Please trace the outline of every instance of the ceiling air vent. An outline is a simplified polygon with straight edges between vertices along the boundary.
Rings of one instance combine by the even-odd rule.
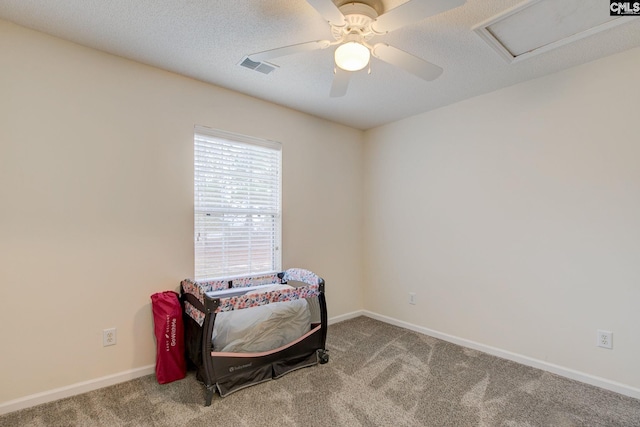
[[[265,74],[269,74],[274,71],[278,67],[272,64],[265,62],[258,62],[250,60],[248,57],[245,57],[240,63],[239,65],[246,68]]]

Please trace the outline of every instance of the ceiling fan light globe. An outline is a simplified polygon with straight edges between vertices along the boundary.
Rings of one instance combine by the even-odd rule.
[[[347,71],[357,71],[366,67],[370,59],[370,52],[368,48],[361,44],[356,42],[347,42],[338,47],[335,51],[335,63],[340,68]]]

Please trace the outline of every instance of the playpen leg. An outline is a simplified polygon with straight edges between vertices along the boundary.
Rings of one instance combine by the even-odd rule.
[[[215,392],[214,385],[210,385],[212,386],[206,386],[205,406],[209,406],[211,405],[214,393]]]
[[[324,364],[328,363],[329,359],[329,357],[328,350],[324,349],[319,349],[317,351],[319,362],[320,364]]]

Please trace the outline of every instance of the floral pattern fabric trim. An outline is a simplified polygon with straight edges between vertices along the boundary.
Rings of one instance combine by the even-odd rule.
[[[213,280],[211,281],[206,281],[196,282],[205,292],[209,292],[227,289],[229,288],[229,280]]]
[[[204,322],[205,316],[205,314],[196,308],[190,303],[187,301],[185,301],[185,311],[192,319],[198,323],[200,327],[202,327]]]
[[[319,276],[312,272],[304,269],[298,268],[292,268],[285,271],[285,273],[283,277],[283,281],[296,281],[306,283],[312,285],[318,285],[320,281]]]
[[[202,286],[198,283],[190,279],[186,279],[181,282],[181,285],[184,293],[188,293],[193,295],[204,305],[205,302],[204,297],[204,292]]]
[[[183,289],[185,293],[189,293],[197,297],[200,302],[204,305],[205,301],[204,296],[206,292],[210,292],[222,290],[229,288],[229,280],[220,280],[197,282],[191,279],[184,279],[181,283]]]
[[[316,284],[307,286],[289,289],[278,290],[264,293],[244,295],[220,299],[220,304],[215,313],[242,309],[264,305],[272,303],[289,301],[316,296],[319,294],[318,290],[319,286]]]
[[[277,274],[271,274],[269,275],[253,277],[244,277],[231,280],[233,288],[242,288],[246,287],[257,286],[267,284],[273,284],[280,283],[280,279],[278,278]]]
[[[217,280],[198,282],[191,279],[185,279],[181,283],[184,292],[195,296],[205,306],[205,293],[220,290],[228,289],[230,280],[232,288],[243,288],[268,284],[277,284],[288,281],[296,281],[308,284],[308,286],[280,290],[257,294],[243,295],[220,299],[220,304],[215,313],[264,305],[276,302],[282,302],[317,296],[319,292],[320,277],[308,270],[297,268],[285,270],[282,280],[275,274],[253,277],[243,277],[227,280]],[[202,327],[204,322],[205,314],[185,300],[185,312]]]

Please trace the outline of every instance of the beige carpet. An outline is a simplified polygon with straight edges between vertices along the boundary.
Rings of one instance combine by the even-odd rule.
[[[329,363],[296,371],[281,378],[239,391],[225,398],[215,395],[211,407],[203,407],[204,391],[191,372],[185,380],[159,386],[152,375],[93,392],[5,415],[0,418],[0,426],[358,426],[640,426],[640,401],[461,347],[365,317],[360,317],[330,326],[328,333]]]

